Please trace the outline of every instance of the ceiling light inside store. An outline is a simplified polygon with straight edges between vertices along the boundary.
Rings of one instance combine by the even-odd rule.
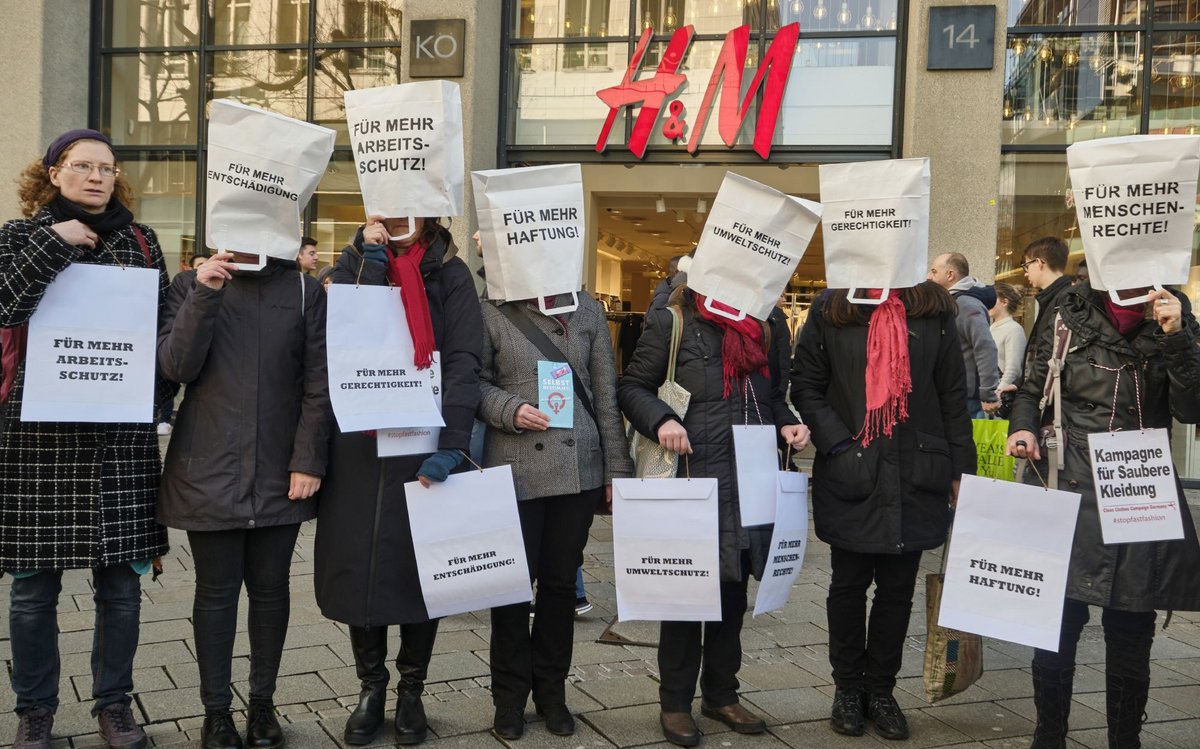
[[[707,204],[706,200],[702,198],[698,198],[697,203],[696,211],[698,214],[702,214],[706,213],[707,209]]]
[[[655,204],[657,213],[666,213],[666,207],[665,200],[661,196],[656,199]]]
[[[684,211],[676,211],[676,223],[685,223],[685,216]]]
[[[608,234],[605,242],[608,247],[614,247],[616,242],[614,235]]]

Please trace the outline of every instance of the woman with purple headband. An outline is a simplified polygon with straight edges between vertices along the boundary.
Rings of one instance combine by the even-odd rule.
[[[0,320],[4,376],[0,386],[0,572],[12,577],[8,620],[12,649],[11,682],[19,721],[13,742],[15,749],[49,749],[60,681],[56,610],[65,569],[91,569],[95,604],[95,630],[91,657],[93,709],[102,739],[108,747],[144,747],[149,742],[130,710],[133,662],[139,639],[140,578],[167,549],[167,531],[154,520],[160,470],[158,440],[153,423],[46,423],[22,421],[25,329],[51,283],[72,264],[148,267],[159,272],[159,313],[169,284],[163,256],[153,230],[132,220],[130,187],[123,179],[107,136],[92,130],[72,130],[55,139],[42,159],[29,164],[19,177],[18,195],[24,216],[0,227]],[[160,381],[162,397],[168,397],[171,386]]]

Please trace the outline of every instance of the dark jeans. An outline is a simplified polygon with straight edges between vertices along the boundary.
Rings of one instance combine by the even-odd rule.
[[[576,592],[575,585],[594,511],[604,497],[604,486],[577,494],[552,496],[519,501],[518,507],[531,581],[536,581],[538,591],[536,612],[531,631],[528,602],[492,608],[490,653],[493,701],[496,706],[523,708],[531,691],[535,703],[542,706],[565,704],[565,684],[572,658]]]
[[[722,620],[706,622],[663,621],[660,625],[660,639],[658,651],[658,665],[660,673],[660,706],[664,712],[690,712],[699,676],[702,699],[710,707],[723,707],[737,703],[739,683],[736,676],[740,668],[742,653],[740,635],[747,606],[748,576],[739,581],[724,581],[720,583]],[[749,569],[748,561],[743,563],[742,568]]]
[[[10,596],[9,628],[12,648],[11,686],[16,696],[16,712],[21,713],[36,705],[55,711],[59,703],[60,658],[58,649],[57,604],[61,588],[62,570],[39,572],[31,576],[13,579]],[[133,662],[138,644],[141,587],[139,576],[126,562],[93,570],[95,617],[91,663],[92,676],[93,716],[109,704],[131,704]]]
[[[844,689],[866,690],[869,694],[892,694],[902,662],[904,642],[907,634],[917,573],[921,556],[920,551],[897,554],[867,554],[831,547],[832,576],[827,601],[827,613],[830,636],[829,651],[835,685]],[[866,592],[873,581],[876,586],[868,622],[866,610]]]
[[[272,700],[289,620],[289,571],[299,523],[250,530],[188,531],[195,566],[196,588],[193,611],[193,625],[199,671],[202,703],[208,713],[228,712],[231,706],[231,665],[237,621],[239,596],[244,581],[249,600],[248,629],[250,648],[249,695],[251,699]]]
[[[1132,612],[1104,608],[1101,619],[1105,638],[1106,652],[1106,671],[1108,675],[1146,682],[1150,681],[1150,652],[1153,641],[1156,612]],[[1033,665],[1048,669],[1065,670],[1074,669],[1078,643],[1083,627],[1089,620],[1089,609],[1087,605],[1067,598],[1064,605],[1059,648],[1058,653],[1035,648]]]

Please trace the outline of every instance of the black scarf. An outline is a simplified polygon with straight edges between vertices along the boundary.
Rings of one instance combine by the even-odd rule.
[[[100,213],[91,213],[86,211],[76,203],[59,194],[45,206],[58,221],[78,220],[99,234],[103,235],[127,227],[134,219],[132,212],[114,196],[110,200],[104,211]]]

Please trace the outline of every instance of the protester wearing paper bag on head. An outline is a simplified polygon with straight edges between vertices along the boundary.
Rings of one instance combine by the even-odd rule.
[[[111,746],[142,747],[148,743],[131,710],[134,658],[139,639],[140,577],[167,548],[166,530],[154,521],[159,469],[158,443],[153,423],[24,423],[20,417],[26,388],[24,355],[28,324],[58,274],[75,264],[150,268],[158,272],[159,310],[169,282],[162,251],[151,228],[133,221],[131,194],[106,136],[93,130],[73,130],[56,137],[43,157],[28,165],[19,178],[18,196],[26,218],[6,222],[0,230],[0,324],[3,328],[4,376],[0,399],[0,570],[12,575],[9,620],[13,664],[11,680],[18,720],[15,737],[3,739],[21,747],[48,749],[59,696],[57,606],[64,569],[91,569],[97,603],[91,692],[102,738]],[[161,382],[161,400],[173,395],[173,389]]]
[[[424,485],[445,480],[450,472],[463,468],[479,394],[479,353],[482,327],[474,283],[447,230],[434,218],[385,218],[372,215],[334,265],[333,284],[399,285],[406,318],[394,320],[364,320],[362,324],[379,328],[390,325],[407,326],[415,346],[413,367],[427,371],[436,351],[441,365],[442,413],[446,425],[440,431],[438,450],[432,454],[378,458],[375,433],[336,431],[331,444],[329,473],[321,495],[315,547],[315,594],[324,616],[349,625],[351,646],[362,687],[358,704],[345,725],[344,741],[355,745],[371,743],[384,721],[389,676],[387,660],[387,626],[400,625],[401,646],[395,662],[400,676],[395,724],[397,743],[416,744],[427,738],[427,722],[421,699],[439,622],[429,618],[419,581],[406,501],[404,483],[418,480]]]
[[[691,710],[699,677],[702,713],[740,733],[763,733],[766,723],[739,703],[737,674],[741,664],[741,634],[750,575],[761,578],[767,559],[773,526],[742,526],[733,433],[734,425],[764,425],[776,428],[781,441],[800,451],[808,444],[809,432],[786,405],[785,388],[789,341],[787,321],[775,304],[817,225],[820,207],[783,194],[731,173],[719,192],[694,259],[679,264],[687,279],[673,291],[669,302],[682,316],[682,337],[676,361],[675,382],[692,394],[683,420],[656,395],[668,373],[673,321],[671,309],[655,309],[647,314],[645,329],[619,383],[620,409],[639,433],[688,458],[679,461],[677,477],[717,478],[721,621],[707,622],[663,621],[660,626],[660,724],[665,738],[678,745],[695,746],[701,738]],[[760,235],[786,238],[771,258],[727,239],[739,225],[750,230],[744,222],[758,223]],[[691,282],[725,289],[754,302],[740,321],[732,307],[690,288]],[[749,191],[762,214],[745,213],[730,196]]]
[[[1089,439],[1115,432],[1138,434],[1149,448],[1155,439],[1169,456],[1165,434],[1149,431],[1200,420],[1200,330],[1186,295],[1171,289],[1129,289],[1136,283],[1184,283],[1188,276],[1194,230],[1194,204],[1200,160],[1200,139],[1187,136],[1135,136],[1067,152],[1073,192],[1091,280],[1075,284],[1063,280],[1043,334],[1035,333],[1036,355],[1017,394],[1010,422],[1008,454],[1033,459],[1022,478],[1027,485],[1056,480],[1059,488],[1082,494],[1068,572],[1058,652],[1035,648],[1032,670],[1037,723],[1033,746],[1037,749],[1065,746],[1079,639],[1091,606],[1101,607],[1106,653],[1106,711],[1109,747],[1138,747],[1151,676],[1150,660],[1157,610],[1200,611],[1200,553],[1195,526],[1175,470],[1174,492],[1154,498],[1164,509],[1123,518],[1143,527],[1176,510],[1180,516],[1183,538],[1125,543],[1105,542],[1107,519],[1131,508],[1110,505],[1113,497],[1098,496]],[[1109,231],[1141,216],[1147,201],[1165,201],[1153,214],[1162,231],[1132,235]],[[1186,200],[1141,195],[1146,185],[1171,184]],[[1057,447],[1039,438],[1048,423],[1061,429]],[[1110,298],[1120,289],[1122,300],[1137,292],[1128,307]],[[1043,414],[1040,404],[1048,388],[1052,399]]]

